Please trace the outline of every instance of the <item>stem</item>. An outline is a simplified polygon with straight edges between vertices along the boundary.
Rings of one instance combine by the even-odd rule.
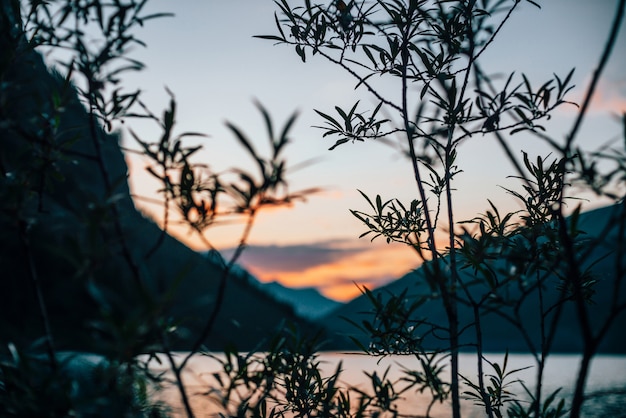
[[[574,288],[574,298],[577,310],[579,322],[583,336],[584,349],[576,384],[570,415],[571,418],[579,418],[584,400],[584,391],[589,367],[600,340],[594,338],[587,312],[584,297],[581,290],[582,280],[577,264],[570,264],[570,278],[573,282]],[[602,73],[608,61],[617,38],[626,6],[626,0],[620,0],[604,50],[587,91],[586,95],[571,132],[567,137],[564,153],[566,157],[570,155],[574,141],[596,89]],[[563,202],[562,195],[559,204],[558,213],[561,233],[568,263],[574,262],[573,243],[567,232],[567,226],[562,214]]]
[[[580,417],[580,414],[584,400],[584,394],[586,381],[591,361],[596,351],[588,345],[590,344],[585,344],[585,348],[583,352],[583,356],[581,360],[578,376],[577,377],[574,395],[570,412],[570,418],[576,418]]]
[[[27,225],[23,220],[19,220],[19,234],[21,243],[27,260],[30,279],[34,290],[38,306],[38,310],[44,330],[46,348],[52,369],[56,371],[57,365],[53,337],[44,296],[42,291],[40,282],[30,245],[30,242],[28,238]]]
[[[318,53],[332,63],[337,65],[341,67],[351,75],[357,79],[359,83],[365,86],[368,91],[372,94],[379,100],[392,108],[402,112],[405,106],[399,106],[389,100],[384,98],[374,87],[352,69],[340,60],[338,60],[331,56],[321,50],[318,50]]]
[[[460,418],[460,399],[458,375],[458,321],[453,293],[449,294],[445,278],[440,273],[438,253],[435,244],[435,230],[431,219],[425,190],[413,141],[412,128],[409,121],[408,110],[408,100],[407,96],[408,86],[407,67],[409,63],[408,36],[409,24],[403,33],[403,40],[401,53],[402,63],[401,69],[402,95],[402,103],[401,112],[408,143],[414,176],[424,210],[424,214],[427,227],[428,239],[427,245],[431,253],[435,269],[432,273],[435,277],[442,295],[443,304],[448,317],[450,335],[449,339],[451,354],[451,390],[453,418]]]
[[[626,305],[620,305],[612,304],[609,314],[596,335],[593,336],[586,312],[583,298],[581,294],[579,285],[575,283],[574,295],[580,322],[584,338],[583,342],[584,346],[583,353],[577,378],[575,391],[572,403],[572,408],[570,412],[570,417],[575,418],[579,417],[585,397],[584,392],[589,369],[592,360],[596,353],[600,343],[608,331],[610,327],[621,311],[625,309]],[[619,284],[622,276],[617,276],[616,280]]]
[[[512,163],[520,178],[524,179],[525,183],[528,185],[530,184],[521,165],[520,164],[513,153],[510,147],[506,142],[499,130],[494,130],[493,132],[499,144],[505,152],[509,161]],[[483,73],[479,64],[474,64],[475,72],[475,80],[476,86],[478,90],[482,90]]]
[[[252,228],[256,215],[257,209],[253,208],[250,212],[245,229],[235,252],[229,261],[224,267],[217,292],[215,305],[199,337],[197,338],[190,351],[181,363],[178,369],[182,370],[193,355],[197,353],[203,343],[210,334],[214,326],[224,301],[224,297],[226,289],[227,281],[233,266],[242,253]]]
[[[185,388],[182,382],[182,373],[190,359],[198,352],[203,343],[210,334],[214,326],[224,301],[227,282],[232,268],[242,253],[252,228],[257,210],[253,208],[250,213],[243,233],[238,246],[235,252],[229,261],[224,267],[220,280],[214,307],[203,329],[193,345],[191,350],[183,359],[180,365],[176,366],[171,354],[170,350],[166,349],[165,352],[168,357],[172,371],[175,375],[179,392],[189,418],[194,417]],[[205,238],[201,231],[197,230],[200,236],[209,248],[214,248]]]
[[[489,39],[485,44],[475,56],[473,56],[472,61],[476,61],[485,50],[489,47],[501,30],[505,24],[510,18],[512,14],[515,9],[521,2],[521,0],[515,0],[515,4],[510,8],[505,17],[500,23]],[[463,71],[462,69],[457,72]],[[473,38],[470,39],[473,41]]]
[[[448,131],[448,145],[446,148],[445,183],[449,231],[449,244],[450,250],[449,254],[451,279],[450,282],[450,288],[448,296],[447,311],[450,328],[451,370],[453,378],[452,397],[453,417],[456,418],[460,417],[460,405],[458,381],[459,367],[458,361],[459,349],[458,307],[456,297],[456,288],[460,281],[457,268],[455,244],[454,225],[454,220],[452,204],[452,196],[450,180],[451,176],[450,155],[450,146],[453,130],[452,125]],[[475,317],[478,322],[477,326],[479,326],[479,318]],[[482,384],[481,385],[481,392],[484,392]],[[482,380],[482,374],[478,377]],[[476,343],[480,344],[480,340]]]
[[[576,135],[581,125],[588,107],[594,94],[601,76],[601,74],[605,67],[612,52],[613,47],[617,39],[626,6],[626,0],[620,0],[615,15],[607,42],[606,42],[604,50],[597,67],[594,71],[592,79],[586,93],[585,98],[571,132],[567,137],[565,151],[569,153]]]
[[[444,165],[445,173],[445,187],[448,217],[449,233],[449,256],[451,277],[449,298],[446,308],[450,329],[451,368],[452,380],[452,405],[454,418],[460,417],[460,402],[458,378],[459,372],[459,341],[458,304],[456,297],[456,287],[461,284],[457,266],[454,224],[454,215],[451,183],[454,128],[457,121],[457,110],[463,103],[466,89],[469,83],[469,78],[475,58],[473,57],[475,45],[472,18],[472,8],[475,3],[471,2],[465,10],[469,43],[469,49],[468,54],[469,58],[457,104],[457,98],[450,96],[448,119],[450,123],[448,131]],[[488,417],[493,418],[493,413],[490,401],[484,385],[483,366],[482,333],[479,308],[477,304],[473,303],[476,334],[479,388]],[[469,292],[465,289],[467,296],[471,299]],[[442,81],[444,89],[446,84]]]
[[[428,239],[428,246],[432,254],[433,260],[436,260],[438,254],[435,245],[435,233],[428,206],[426,192],[423,183],[416,153],[413,141],[412,129],[408,113],[408,89],[407,68],[409,57],[406,34],[404,34],[402,49],[402,74],[401,81],[402,97],[401,114],[409,148],[409,152],[415,180],[424,210],[424,214],[427,227]]]
[[[489,418],[493,418],[493,412],[489,396],[485,389],[484,383],[483,358],[482,330],[480,317],[479,306],[478,304],[474,304],[473,306],[477,344],[477,366],[479,387],[487,415]]]
[[[192,408],[184,385],[182,379],[182,368],[177,366],[174,358],[171,351],[168,346],[164,336],[163,338],[164,350],[170,364],[170,368],[174,374],[176,379],[176,385],[179,391],[183,405],[185,409],[188,418],[194,418],[195,416]]]
[[[540,312],[541,352],[540,356],[537,360],[537,380],[535,394],[535,416],[540,416],[542,394],[543,378],[545,367],[556,333],[566,299],[566,289],[564,288],[560,291],[557,303],[546,310],[544,306],[543,293],[542,287],[545,276],[541,277],[537,272],[538,284],[537,288],[540,301]],[[554,308],[554,311],[547,334],[545,329],[547,316]]]
[[[96,153],[98,166],[104,183],[106,196],[113,196],[113,189],[109,173],[104,158],[100,142],[94,109],[95,105],[93,97],[95,93],[89,90],[89,124],[90,134]],[[121,215],[118,209],[116,200],[110,203],[110,209],[112,214],[115,231],[120,241],[123,256],[130,269],[133,278],[136,284],[142,291],[146,290],[145,286],[142,280],[140,271],[132,256],[126,240],[121,221]]]
[[[576,387],[572,403],[572,408],[570,412],[570,418],[579,418],[581,408],[584,401],[584,391],[589,365],[597,347],[596,341],[594,337],[587,309],[585,298],[582,291],[583,280],[579,268],[578,261],[575,256],[574,244],[567,231],[567,224],[564,217],[561,212],[556,213],[559,223],[559,232],[561,236],[561,243],[564,248],[565,256],[568,267],[567,277],[573,288],[573,297],[578,317],[578,321],[583,337],[583,355],[576,383]]]
[[[144,260],[149,260],[163,243],[167,234],[168,229],[169,225],[169,212],[170,198],[170,194],[166,188],[164,200],[162,203],[164,208],[163,217],[163,227],[161,228],[161,232],[157,240],[144,256]],[[163,185],[167,188],[167,183]]]
[[[537,288],[540,310],[540,317],[541,349],[541,355],[537,362],[537,368],[538,366],[536,382],[534,412],[535,416],[538,417],[540,411],[543,374],[546,360],[549,352],[546,345],[545,323],[544,308],[543,292],[541,284]]]

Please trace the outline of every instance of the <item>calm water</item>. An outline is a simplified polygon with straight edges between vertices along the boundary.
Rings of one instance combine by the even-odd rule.
[[[585,405],[584,417],[626,417],[626,356],[599,356],[594,359],[587,383],[587,394],[591,396]],[[367,391],[368,380],[363,373],[376,371],[381,375],[389,367],[391,367],[388,377],[392,380],[401,376],[402,366],[419,370],[417,359],[413,357],[393,356],[382,359],[359,354],[343,353],[322,353],[319,358],[323,363],[326,371],[333,371],[341,360],[343,367],[341,382]],[[185,379],[189,393],[193,394],[192,401],[197,416],[217,416],[215,405],[206,394],[212,387],[212,373],[220,368],[218,363],[209,357],[197,356],[190,361]],[[560,387],[564,389],[559,393],[568,401],[573,393],[578,367],[579,357],[571,355],[554,355],[549,358],[544,377],[544,393],[550,393]],[[534,382],[536,373],[532,356],[526,355],[509,355],[507,370],[523,368],[528,366],[532,367],[515,374],[515,378],[523,380],[528,384]],[[425,414],[430,400],[427,395],[415,394],[408,394],[398,408],[403,414],[418,416]],[[476,372],[475,356],[463,353],[460,357],[460,372],[475,382]],[[462,401],[463,417],[483,417],[484,413],[469,401]],[[175,416],[185,416],[175,411],[180,412],[177,392],[170,390],[161,395],[173,408]],[[431,416],[436,418],[450,417],[449,404],[436,404],[431,410]],[[489,360],[502,364],[504,354],[495,354],[487,356]],[[512,392],[523,394],[522,386],[517,385],[509,387]],[[166,369],[165,362],[161,365],[155,365],[154,369]],[[486,372],[491,373],[491,369],[487,367]]]

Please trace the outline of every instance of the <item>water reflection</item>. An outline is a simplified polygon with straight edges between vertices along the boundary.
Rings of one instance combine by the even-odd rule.
[[[626,356],[611,356],[605,355],[594,358],[587,383],[587,396],[583,416],[622,417],[626,409]],[[326,352],[319,355],[324,373],[331,374],[341,360],[343,371],[340,378],[343,387],[353,386],[365,391],[371,391],[365,373],[377,372],[380,376],[389,368],[388,378],[393,381],[402,377],[402,368],[419,369],[419,361],[413,356],[393,356],[378,358],[355,353]],[[218,417],[219,408],[216,402],[217,394],[214,390],[215,381],[212,373],[220,369],[218,361],[209,357],[197,355],[191,360],[184,376],[184,382],[191,397],[192,405],[198,416]],[[560,394],[568,401],[572,396],[578,368],[579,355],[554,355],[549,357],[544,376],[543,393],[548,394],[562,387]],[[523,380],[532,391],[536,373],[533,356],[522,354],[510,354],[507,370],[524,369],[515,374],[513,380]],[[407,392],[398,406],[401,413],[407,416],[424,416],[432,398],[426,393]],[[184,412],[180,406],[179,396],[175,388],[171,387],[158,396],[170,405],[174,417],[185,417]],[[460,354],[460,373],[475,382],[477,369],[475,356],[471,354]],[[478,407],[474,406],[470,400],[463,400],[462,405],[463,417],[484,417],[484,411]],[[450,417],[449,403],[437,404],[430,411],[433,418]],[[158,371],[167,371],[167,363],[164,357],[159,365],[155,360],[151,365],[151,369]],[[524,397],[524,390],[518,382],[508,388],[517,395]],[[488,354],[487,360],[501,364],[505,354]],[[493,370],[486,369],[488,375]]]

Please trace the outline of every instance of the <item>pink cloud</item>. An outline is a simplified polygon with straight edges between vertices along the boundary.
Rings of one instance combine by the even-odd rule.
[[[601,79],[598,83],[587,112],[594,113],[609,113],[621,115],[626,112],[626,80],[617,81],[613,80]],[[576,88],[571,94],[568,100],[581,105],[584,99],[590,80],[584,82],[585,88]],[[579,109],[571,106],[563,106],[560,111],[573,112],[578,112]]]

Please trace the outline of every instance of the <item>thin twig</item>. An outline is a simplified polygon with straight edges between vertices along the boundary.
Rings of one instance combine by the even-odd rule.
[[[584,298],[582,294],[580,273],[576,265],[571,265],[569,274],[573,274],[574,286],[574,294],[578,315],[584,338],[584,351],[578,375],[570,413],[570,417],[575,418],[579,417],[584,399],[584,390],[589,366],[591,359],[595,354],[599,342],[594,338],[586,309]],[[576,136],[581,125],[603,71],[607,64],[617,38],[626,6],[626,0],[620,0],[616,10],[611,29],[602,55],[593,76],[577,118],[571,131],[566,139],[565,156],[569,156]],[[560,198],[558,212],[560,223],[560,231],[563,238],[566,253],[571,262],[575,261],[573,257],[573,245],[567,231],[567,226],[562,218],[563,198]]]
[[[34,259],[28,236],[28,226],[24,220],[19,220],[18,229],[19,227],[19,236],[28,266],[28,271],[30,279],[37,302],[38,310],[44,331],[46,349],[52,369],[56,371],[57,365],[57,361],[55,351],[55,346],[47,308],[38,273]]]
[[[626,0],[620,0],[618,5],[610,32],[604,50],[597,67],[594,71],[592,79],[586,93],[585,98],[579,112],[571,131],[567,137],[565,149],[568,153],[581,125],[592,98],[595,92],[602,73],[607,64],[618,36],[619,31],[624,15],[624,11],[626,4]]]
[[[246,245],[246,243],[253,226],[257,210],[253,208],[249,213],[245,228],[235,252],[232,256],[229,261],[224,267],[220,280],[216,296],[215,304],[211,313],[203,329],[196,340],[191,349],[179,366],[180,371],[184,368],[192,356],[196,354],[206,339],[210,334],[214,326],[224,301],[224,297],[229,276],[235,263],[241,255]],[[201,231],[198,231],[202,237]]]

